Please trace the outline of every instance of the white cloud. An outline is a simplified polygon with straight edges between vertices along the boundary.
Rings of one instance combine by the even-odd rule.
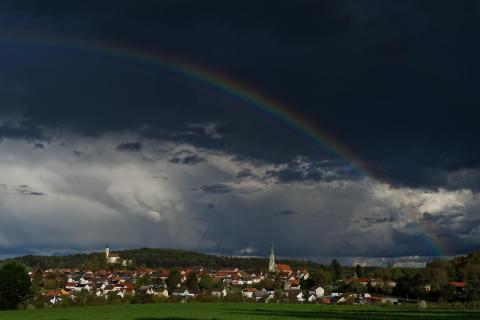
[[[411,226],[419,223],[426,213],[440,216],[463,212],[465,218],[456,220],[448,227],[459,232],[472,217],[469,212],[479,207],[471,190],[443,191],[429,191],[421,189],[397,188],[366,179],[349,181],[339,180],[281,183],[267,173],[277,166],[240,160],[229,154],[209,151],[186,144],[162,143],[142,139],[142,152],[117,152],[115,146],[126,141],[137,141],[138,137],[129,132],[119,135],[107,135],[94,139],[68,135],[46,145],[45,149],[38,149],[27,143],[6,141],[0,145],[0,185],[4,185],[0,190],[0,247],[26,247],[39,250],[72,248],[77,249],[96,248],[107,242],[125,247],[149,246],[193,249],[216,252],[268,255],[269,244],[274,241],[280,255],[290,256],[393,255],[397,252],[408,254],[410,246],[394,236],[394,231],[406,237],[416,237],[421,231]],[[190,165],[173,163],[168,160],[180,150],[185,150],[206,160]],[[226,185],[231,192],[212,194],[202,192],[202,185]],[[44,196],[22,194],[15,190],[18,185],[25,185]],[[330,164],[318,169],[327,174],[333,174],[337,168]],[[479,231],[473,229],[462,233],[465,239],[471,239]],[[298,158],[298,167],[309,169],[308,159]],[[276,215],[285,209],[296,213],[288,215]],[[238,178],[238,173],[246,171],[251,174]]]

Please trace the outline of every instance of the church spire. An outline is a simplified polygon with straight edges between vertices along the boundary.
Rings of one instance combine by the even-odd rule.
[[[108,243],[107,242],[105,249],[105,257],[107,262],[108,262],[109,256],[109,252],[110,252]]]
[[[274,253],[273,242],[272,243],[270,256],[269,263],[269,269],[268,267],[269,272],[275,272],[277,271],[277,267],[275,261],[275,257]]]

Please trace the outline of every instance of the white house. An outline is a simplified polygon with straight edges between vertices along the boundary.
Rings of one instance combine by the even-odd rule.
[[[325,292],[325,290],[320,286],[316,286],[318,287],[313,287],[309,290],[309,294],[318,297],[323,297]]]
[[[189,292],[186,288],[183,292],[181,291],[175,291],[171,294],[174,296],[178,296],[187,298],[188,297],[194,297],[194,294]]]
[[[151,295],[155,294],[155,292],[152,285],[147,285],[145,286],[141,286],[138,290],[145,293],[146,294]]]
[[[85,290],[89,291],[93,288],[88,284],[77,284],[73,289],[72,287],[72,291],[81,292],[79,291]]]
[[[227,293],[226,289],[221,290],[223,291],[213,291],[211,292],[212,296],[222,298],[220,297],[224,297],[228,294]]]
[[[168,298],[169,296],[168,290],[164,288],[162,289],[161,289],[155,293],[157,296],[164,297]]]
[[[303,302],[305,301],[303,292],[299,292],[301,293],[298,293],[296,297],[299,302]]]
[[[247,288],[242,291],[242,295],[248,298],[253,298],[253,296],[256,290],[255,288]]]
[[[310,295],[308,299],[308,302],[311,303],[315,303],[317,301],[317,297],[314,295]]]
[[[294,279],[292,280],[287,280],[284,285],[284,290],[299,290],[301,289],[299,280]]]

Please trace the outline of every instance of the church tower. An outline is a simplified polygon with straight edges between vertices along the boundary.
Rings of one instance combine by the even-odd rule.
[[[108,243],[107,242],[105,249],[105,254],[106,260],[108,263],[109,254],[110,250],[109,249]]]
[[[272,244],[271,251],[269,261],[269,266],[268,268],[269,272],[275,272],[277,271],[277,267],[275,261],[274,251],[273,246],[273,242]]]

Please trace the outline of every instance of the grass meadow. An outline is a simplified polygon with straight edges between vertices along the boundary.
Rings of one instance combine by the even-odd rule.
[[[429,310],[419,311],[414,308],[398,307],[344,306],[284,304],[228,303],[188,303],[184,304],[176,303],[166,304],[122,305],[94,306],[62,308],[53,308],[38,310],[17,310],[0,312],[0,320],[36,319],[41,320],[88,320],[94,319],[111,320],[183,320],[206,319],[231,320],[238,319],[355,319],[373,320],[377,319],[406,320],[424,319],[459,320],[469,320],[480,319],[480,310]]]

